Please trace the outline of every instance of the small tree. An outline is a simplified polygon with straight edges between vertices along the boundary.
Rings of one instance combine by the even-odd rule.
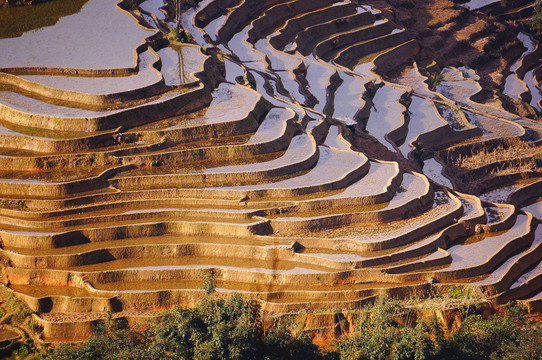
[[[207,295],[209,295],[215,292],[216,286],[216,279],[215,281],[216,276],[213,269],[209,269],[209,271],[204,275],[203,276],[203,282],[202,289],[205,291]]]

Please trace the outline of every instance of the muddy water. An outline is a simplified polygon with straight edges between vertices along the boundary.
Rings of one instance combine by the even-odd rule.
[[[513,99],[516,100],[520,99],[519,95],[527,90],[525,83],[519,79],[517,77],[515,73],[512,73],[506,78],[503,93]]]
[[[47,286],[17,285],[11,284],[10,288],[17,292],[19,292],[33,297],[38,298],[55,295],[56,296],[79,297],[90,297],[101,296],[99,295],[89,293],[87,290],[79,287],[65,286]]]
[[[355,114],[364,106],[365,101],[361,99],[361,95],[365,89],[364,86],[367,81],[350,75],[343,72],[340,73],[343,82],[335,92],[335,103],[333,117],[338,120],[347,125],[351,125],[355,124]]]
[[[397,175],[397,170],[394,164],[387,163],[381,164],[382,163],[371,162],[371,166],[369,172],[362,178],[348,187],[343,192],[325,198],[331,199],[335,198],[356,197],[354,196],[364,197],[382,193],[384,193],[391,184],[392,179]],[[382,206],[386,206],[386,204],[382,204]]]
[[[423,171],[426,176],[437,183],[453,189],[453,185],[452,185],[451,181],[442,174],[443,166],[437,161],[433,157],[424,161]]]
[[[258,292],[273,292],[293,290],[326,292],[335,291],[351,291],[368,289],[376,287],[380,288],[393,287],[398,284],[365,282],[353,284],[349,283],[329,285],[322,284],[310,285],[295,285],[285,284],[248,282],[228,281],[217,279],[216,284],[217,288],[226,290]],[[203,280],[179,280],[177,281],[130,282],[122,282],[99,284],[94,284],[95,288],[102,290],[126,292],[139,292],[175,289],[201,289]],[[291,295],[286,295],[287,299],[291,299]]]
[[[284,88],[288,93],[293,100],[300,104],[305,104],[306,102],[305,96],[300,93],[300,86],[299,82],[295,79],[295,75],[290,71],[277,71],[276,74],[281,83]]]
[[[63,76],[37,75],[21,75],[25,79],[52,87],[67,90],[99,95],[104,94],[108,94],[132,90],[157,83],[161,80],[160,73],[151,66],[158,60],[158,57],[149,51],[140,54],[140,72],[128,76],[110,77],[85,77]],[[162,59],[163,64],[165,59]]]
[[[442,77],[441,83],[436,86],[436,91],[440,93],[449,99],[457,102],[466,103],[468,98],[479,90],[477,85],[473,82],[462,78],[462,74],[460,72],[450,68],[444,68],[441,73]]]
[[[412,258],[407,253],[414,250],[426,247],[426,251],[428,254],[432,249],[427,247],[429,245],[439,239],[438,233],[406,245],[383,250],[367,251],[356,252],[355,254],[344,251],[328,249],[307,248],[312,253],[304,252],[304,253],[337,260],[344,259],[343,261],[362,261],[371,259],[377,261],[379,265],[376,267],[385,267],[392,263],[396,265],[413,261],[428,255],[421,255],[420,257]],[[393,253],[399,254],[404,253],[406,254],[402,256],[403,260],[398,261],[392,261],[392,259],[389,255]]]
[[[409,107],[410,117],[410,121],[408,125],[408,132],[404,142],[399,148],[403,155],[407,156],[412,149],[411,143],[421,134],[428,132],[447,125],[436,113],[436,109],[431,101],[416,96],[412,96],[412,101]]]
[[[389,49],[385,49],[383,50],[368,54],[362,58],[358,60],[356,64],[353,69],[354,72],[368,78],[378,79],[380,77],[371,71],[374,67],[373,61],[378,57],[383,54],[389,51]],[[400,28],[398,32],[405,31]],[[379,21],[375,22],[376,25]]]
[[[435,103],[437,109],[440,115],[447,121],[449,126],[454,130],[458,131],[465,128],[464,123],[458,119],[459,115],[459,111],[457,111],[448,106],[443,104]]]
[[[236,88],[232,88],[233,84],[223,83],[213,93],[213,100],[209,107],[183,115],[173,117],[132,128],[131,131],[175,130],[174,129],[188,128],[209,123],[225,122],[229,110],[227,98],[231,96],[231,107],[236,111],[242,111],[241,107],[247,105],[244,109],[248,112],[250,104],[247,102],[256,101],[257,97],[256,93],[245,93],[246,104],[241,103],[243,93]],[[197,146],[207,144],[210,146],[210,142],[197,142],[192,144]],[[239,120],[239,118],[231,118],[226,121],[232,121]],[[187,148],[192,147],[189,144]]]
[[[331,183],[339,180],[352,171],[363,164],[366,160],[364,155],[352,152],[346,152],[334,150],[321,146],[319,160],[315,167],[305,174],[281,181],[272,183],[249,186],[226,187],[226,189],[250,190],[265,189],[301,189],[306,187]]]
[[[162,67],[161,72],[164,78],[166,85],[173,86],[178,86],[191,80],[190,74],[185,71],[184,66],[185,62],[183,57],[183,53],[181,48],[166,47],[157,52],[162,62]]]
[[[479,198],[484,201],[494,202],[499,203],[507,203],[508,198],[512,193],[521,188],[534,182],[539,180],[539,178],[532,178],[530,179],[525,179],[519,180],[507,185],[498,187],[494,189],[488,191],[480,195]]]
[[[534,41],[531,37],[526,34],[522,32],[519,32],[517,36],[518,40],[522,42],[523,45],[526,49],[521,55],[516,63],[513,64],[510,69],[511,72],[515,71],[519,66],[521,62],[521,61],[525,56],[533,51],[536,47],[536,41]]]
[[[533,69],[526,73],[524,78],[524,82],[525,82],[532,96],[530,103],[530,105],[536,109],[540,109],[538,102],[542,99],[542,95],[540,90],[537,86],[537,84],[534,77],[534,71],[537,69]]]
[[[251,44],[246,41],[247,37],[247,32],[250,30],[251,26],[247,25],[243,30],[235,34],[229,42],[228,47],[233,54],[237,55],[242,62],[259,61],[264,61],[265,55],[254,48]]]
[[[532,215],[540,221],[542,221],[542,198],[538,198],[536,202],[530,205],[523,207],[522,210],[532,213]]]
[[[470,1],[462,5],[471,10],[476,10],[485,6],[492,4],[498,3],[501,1],[499,0],[470,0]]]
[[[323,113],[324,108],[327,102],[327,94],[326,89],[329,84],[329,79],[335,71],[333,67],[322,64],[314,61],[306,60],[305,63],[307,70],[306,79],[308,83],[308,90],[314,95],[318,102],[314,107],[314,110]]]
[[[245,70],[237,63],[227,58],[224,58],[226,75],[226,80],[233,83],[238,83],[238,78],[242,78],[245,74]]]
[[[271,84],[271,82],[265,78],[259,73],[254,71],[249,72],[253,75],[256,82],[256,90],[260,94],[273,105],[278,107],[283,106],[285,102],[290,103],[291,99],[282,96],[274,93],[273,86],[276,83]],[[271,88],[271,94],[268,93],[266,86],[269,85]],[[247,63],[251,66],[256,63]]]
[[[444,68],[441,73],[443,77],[441,83],[436,86],[436,91],[448,99],[452,100],[459,104],[475,110],[484,114],[487,114],[499,118],[510,120],[517,118],[513,115],[487,105],[477,103],[469,100],[471,96],[478,92],[480,88],[476,80],[472,79],[472,76],[466,72],[450,68]],[[463,73],[467,74],[467,78],[464,77]]]
[[[375,57],[371,57],[371,59],[366,59],[369,61],[363,61],[358,64],[354,67],[353,71],[358,74],[369,78],[373,78],[374,76],[371,71],[374,67],[374,65],[372,61]]]
[[[531,246],[526,250],[516,255],[511,257],[500,266],[492,272],[489,277],[481,281],[475,283],[473,284],[480,285],[491,284],[496,282],[500,280],[507,272],[512,264],[513,264],[521,257],[525,255],[536,248],[542,241],[542,226],[538,226],[535,232],[535,238]]]
[[[153,186],[151,179],[160,175],[164,181],[169,177],[168,187],[175,184],[179,185],[182,183],[183,187],[195,187],[203,185],[202,183],[183,182],[176,175],[192,174],[196,176],[203,173],[217,173],[221,174],[235,172],[243,172],[247,174],[254,171],[258,168],[262,168],[267,165],[260,165],[263,163],[270,165],[277,165],[277,163],[286,163],[285,159],[281,159],[285,152],[277,152],[268,154],[256,155],[249,158],[227,159],[213,159],[204,161],[186,162],[179,163],[166,166],[144,168],[126,171],[112,179],[124,179],[128,187],[136,186],[137,180],[133,183],[135,177],[148,177],[150,180],[142,180],[149,186],[153,188],[159,188],[159,186]],[[247,175],[245,182],[251,183],[258,179]],[[217,180],[209,180],[209,182],[215,184]],[[230,171],[235,168],[239,171]]]
[[[363,5],[359,8],[362,8],[363,10],[371,12],[373,14],[378,17],[379,15],[380,17],[381,13],[378,9],[376,9],[369,5]]]
[[[402,253],[407,253],[414,250],[422,248],[425,248],[439,239],[439,234],[433,234],[426,237],[415,241],[409,244],[397,247],[391,249],[379,250],[370,252],[370,256],[376,259],[381,258],[384,263],[390,263],[391,261],[388,255],[395,253],[401,254]],[[403,258],[408,259],[410,255],[404,255]],[[429,252],[430,247],[427,251]],[[437,249],[435,248],[430,250]]]
[[[195,16],[197,12],[213,1],[214,0],[204,0],[199,2],[197,6],[193,7],[186,11],[182,13],[181,18],[181,24],[182,28],[189,32],[197,45],[204,46],[208,45],[203,37],[203,31],[195,26],[193,21]]]
[[[53,103],[49,103],[15,92],[7,90],[3,90],[0,86],[0,102],[14,109],[30,113],[62,117],[74,117],[93,118],[106,115],[113,113],[112,111],[95,111],[59,105]]]
[[[304,212],[296,212],[295,216],[290,216],[289,219],[300,219],[303,217],[313,217],[336,214],[343,213],[375,212],[392,207],[392,201],[368,205],[340,207],[327,207],[315,210]],[[343,191],[323,197],[319,199],[315,199],[315,202],[338,199],[360,198],[364,196],[375,195],[382,193],[384,190],[378,193],[379,187],[385,185],[381,182],[377,186],[367,179],[363,178],[362,179],[343,190]],[[379,171],[378,170],[373,173],[367,176],[367,177],[376,175]],[[268,218],[276,218],[279,216],[268,216]],[[397,205],[396,201],[393,205]]]
[[[438,269],[442,269],[446,267],[446,265],[435,265],[429,262],[433,261],[446,258],[448,255],[435,249],[434,251],[428,254],[412,258],[406,258],[386,265],[386,267],[391,266],[411,264],[420,264],[422,267],[413,271],[406,271],[409,272],[413,272],[413,273],[433,270]]]
[[[522,42],[522,43],[526,49],[521,55],[517,61],[510,67],[510,75],[506,78],[503,93],[513,99],[519,99],[519,95],[524,91],[528,90],[539,98],[540,95],[538,91],[533,93],[534,87],[532,83],[533,72],[531,71],[526,74],[524,80],[520,79],[516,76],[515,71],[520,65],[523,58],[534,50],[536,46],[536,42],[531,39],[527,34],[520,32],[517,36],[518,40]],[[529,81],[533,87],[529,86]]]
[[[284,155],[276,159],[269,161],[270,162],[257,163],[250,165],[239,165],[227,166],[219,168],[206,169],[202,172],[211,173],[236,172],[251,171],[261,171],[280,168],[303,161],[312,155],[315,149],[311,140],[307,135],[300,135],[293,138],[289,146]]]
[[[522,128],[514,124],[498,120],[476,113],[464,110],[464,113],[470,123],[478,127],[482,130],[483,135],[483,139],[502,138],[518,136],[522,136]],[[472,141],[472,138],[467,141]]]
[[[367,258],[356,254],[340,253],[304,253],[304,254],[312,256],[330,260],[347,262],[350,261],[357,261],[366,259]]]
[[[403,181],[400,188],[396,193],[390,203],[388,207],[391,208],[397,207],[401,205],[414,198],[419,197],[428,192],[428,186],[421,176],[408,173],[403,175]]]
[[[194,74],[202,71],[202,67],[205,57],[197,47],[185,45],[180,46],[172,46],[161,49],[158,53],[162,61],[162,67],[161,71],[164,77],[166,85],[174,86],[178,86],[182,84],[188,83],[198,80],[198,78]]]
[[[146,11],[154,15],[159,19],[157,20],[163,20],[167,19],[165,14],[160,8],[164,6],[164,0],[147,0],[143,2],[138,6],[143,10]]]
[[[227,19],[227,15],[222,15],[209,23],[204,29],[205,33],[207,33],[213,41],[217,41],[217,38],[218,30],[223,26]]]
[[[476,200],[467,198],[463,198],[459,198],[463,206],[463,214],[461,218],[462,220],[466,220],[474,218],[479,216],[482,215],[484,210],[480,210],[478,207],[478,204]]]
[[[276,70],[292,70],[296,68],[299,64],[301,60],[298,58],[290,55],[286,53],[275,50],[274,48],[270,46],[266,38],[264,38],[255,43],[254,46],[257,50],[266,55],[270,62],[271,69]]]
[[[475,74],[474,70],[469,68],[465,66],[462,66],[457,68],[457,70],[459,70],[464,78],[466,79],[470,79],[475,80],[475,81],[479,79],[477,75]]]
[[[141,13],[141,14],[145,21],[148,25],[150,27],[156,29],[158,29],[157,25],[152,16],[150,16],[144,13]]]
[[[230,256],[226,257],[214,256],[195,256],[191,255],[172,257],[131,258],[116,260],[104,263],[74,267],[70,270],[87,272],[98,271],[127,270],[172,270],[195,269],[205,269],[216,268],[247,271],[262,272],[293,273],[319,273],[332,271],[332,269],[314,264],[305,263],[273,259],[268,261],[263,260],[235,257],[234,252]],[[232,252],[236,250],[233,247]]]
[[[325,140],[324,145],[340,150],[349,150],[350,146],[350,144],[345,140],[344,139],[340,133],[340,129],[338,126],[334,125],[329,128],[328,134]]]
[[[26,33],[15,39],[0,39],[0,46],[3,50],[0,54],[0,67],[61,67],[83,69],[99,69],[132,68],[135,63],[135,56],[134,49],[145,41],[143,40],[154,33],[138,26],[134,19],[127,13],[118,9],[115,5],[118,0],[89,0],[83,7],[79,13],[61,18],[55,25]]]
[[[311,234],[312,237],[327,238],[346,238],[370,243],[383,241],[403,235],[421,227],[427,225],[427,223],[443,216],[456,208],[456,205],[451,201],[449,201],[421,214],[415,214],[418,216],[408,217],[403,220],[388,222],[384,228],[381,224],[359,225],[347,226],[342,228],[334,229],[324,230]]]
[[[412,88],[415,92],[415,93],[432,99],[436,98],[435,94],[429,92],[426,85],[424,81],[425,79],[421,77],[413,66],[407,66],[400,74],[390,79],[391,82]]]
[[[509,230],[498,233],[478,234],[468,239],[464,244],[454,246],[448,249],[453,259],[452,264],[445,270],[448,271],[471,267],[483,264],[491,258],[499,249],[510,241],[526,233],[528,226],[528,218],[524,215],[518,215],[515,225]]]
[[[542,299],[542,291],[538,293],[531,298],[527,300],[538,300]]]
[[[515,288],[522,285],[524,283],[531,280],[536,277],[542,274],[542,262],[541,262],[533,269],[522,275],[511,287],[511,289]]]
[[[408,232],[422,224],[426,224],[430,218],[432,220],[453,209],[456,205],[446,198],[437,206],[426,212],[414,217],[407,217],[403,220],[388,222],[384,228],[380,223],[371,224],[346,226],[342,228],[325,230],[314,233],[312,236],[336,238],[343,237],[357,240],[365,242],[375,242],[395,237]],[[408,174],[405,174],[401,187],[390,202],[385,204],[384,209],[397,207],[427,191],[426,185],[420,176]]]
[[[391,151],[396,152],[395,148],[386,140],[385,135],[394,129],[398,128],[403,122],[403,115],[404,107],[398,103],[398,101],[402,93],[402,91],[389,87],[385,86],[378,90],[373,100],[374,107],[371,108],[371,113],[366,128],[369,133],[376,138]]]
[[[256,132],[250,139],[246,144],[256,144],[266,142],[275,139],[279,138],[284,132],[286,128],[286,121],[292,117],[293,113],[284,108],[273,108],[268,113]]]
[[[181,123],[169,127],[168,130],[211,124],[234,121],[243,118],[254,106],[258,99],[259,95],[253,92],[245,90],[244,88],[225,83],[222,83],[213,93],[213,99],[209,107],[204,110],[204,115],[189,119],[184,119]]]

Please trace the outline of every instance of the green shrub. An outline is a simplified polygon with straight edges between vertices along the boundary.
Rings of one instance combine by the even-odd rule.
[[[443,79],[443,75],[439,73],[440,74],[436,74],[433,79],[433,84],[435,87],[441,84],[441,83]]]
[[[166,312],[150,329],[143,331],[128,330],[124,323],[109,318],[98,325],[93,336],[86,342],[76,345],[63,345],[50,352],[50,359],[66,360],[77,359],[115,359],[124,358],[132,360],[145,359],[231,359],[284,360],[288,359],[371,360],[415,360],[542,359],[542,330],[527,323],[523,308],[511,306],[501,315],[485,319],[479,315],[469,315],[460,328],[445,336],[442,325],[435,316],[414,322],[411,310],[404,307],[399,302],[382,298],[361,310],[354,333],[335,342],[334,349],[323,355],[303,332],[291,332],[291,324],[285,322],[286,316],[266,327],[262,325],[259,303],[243,298],[238,294],[226,299],[221,299],[209,294],[194,308],[176,308]]]
[[[472,315],[466,318],[459,329],[450,335],[443,353],[446,359],[527,359],[542,359],[542,332],[539,328],[531,326],[525,319],[523,309],[513,306],[508,308],[503,316],[493,316],[486,320],[480,315]]]
[[[401,317],[401,308],[392,302],[380,300],[374,306],[364,309],[361,316],[359,332],[349,337],[338,340],[337,349],[341,360],[366,359],[408,359],[417,360],[428,359],[457,360],[538,359],[542,359],[542,330],[533,326],[524,320],[524,311],[516,306],[509,307],[502,316],[495,315],[488,319],[484,319],[481,315],[471,315],[466,318],[459,329],[452,332],[446,339],[441,325],[435,316],[425,321],[420,321],[413,329],[406,326],[398,326],[394,319]]]
[[[119,328],[114,319],[101,322],[90,339],[79,345],[63,345],[53,350],[50,355],[51,359],[65,360],[76,359],[116,359],[120,358],[141,359],[244,359],[315,359],[320,357],[317,347],[304,335],[294,336],[285,325],[277,324],[264,330],[260,316],[260,305],[253,301],[244,299],[237,294],[225,300],[208,294],[194,309],[178,308],[168,311],[147,331],[141,332]]]
[[[401,359],[414,359],[419,360],[426,359],[433,352],[434,346],[427,333],[427,326],[421,322],[413,329],[398,324],[397,319],[404,317],[406,309],[400,306],[397,302],[389,301],[379,298],[375,304],[364,308],[360,315],[358,332],[337,342],[337,349],[341,360],[368,359],[380,360],[391,359],[397,360]]]
[[[167,36],[169,40],[175,41],[179,39],[180,33],[178,28],[173,27],[169,29],[169,32]]]

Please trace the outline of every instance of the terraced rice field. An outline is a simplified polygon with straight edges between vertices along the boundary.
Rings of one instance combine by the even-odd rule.
[[[92,321],[104,317],[109,311],[134,323],[172,305],[191,305],[203,295],[201,279],[213,273],[218,293],[240,292],[259,301],[267,314],[325,309],[347,312],[383,293],[398,297],[423,296],[433,287],[467,285],[496,300],[521,299],[534,306],[540,302],[542,287],[540,279],[542,195],[540,143],[542,125],[473,99],[481,89],[476,74],[466,67],[441,69],[442,82],[431,88],[428,72],[411,61],[419,45],[375,8],[349,1],[259,0],[205,0],[182,15],[181,23],[197,44],[169,45],[162,34],[175,20],[163,1],[146,0],[136,8],[110,0],[88,0],[77,14],[62,17],[56,25],[0,41],[0,231],[3,283],[32,308],[47,340],[76,339],[90,334]],[[481,151],[509,151],[507,158],[480,156]],[[94,40],[85,48],[69,45],[84,35]],[[535,70],[526,92],[538,86]],[[535,42],[522,59],[539,49]],[[513,149],[528,146],[531,156]],[[482,158],[476,165],[464,165],[472,158]],[[95,21],[95,13],[104,14],[103,23]],[[26,44],[38,42],[47,52]],[[108,35],[88,36],[98,30]]]

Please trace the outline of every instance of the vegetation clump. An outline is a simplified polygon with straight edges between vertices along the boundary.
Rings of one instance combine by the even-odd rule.
[[[253,301],[244,299],[237,294],[225,300],[209,294],[193,308],[176,308],[167,312],[147,330],[141,331],[125,329],[114,321],[106,321],[97,327],[94,335],[87,341],[78,345],[63,345],[53,350],[50,359],[66,360],[71,359],[116,359],[120,358],[141,359],[311,359],[319,357],[318,349],[304,333],[293,334],[284,323],[278,322],[268,327],[264,328],[260,313],[260,305]]]
[[[38,341],[35,341],[34,336],[39,330],[38,326],[32,316],[31,312],[26,305],[14,296],[12,292],[8,291],[4,287],[0,287],[0,332],[5,330],[18,329],[26,337],[21,341],[13,341],[4,347],[0,349],[0,359],[41,359],[43,354],[42,344]]]
[[[542,359],[542,331],[538,327],[534,327],[525,320],[525,311],[517,306],[510,306],[500,315],[495,315],[487,319],[477,313],[466,316],[459,328],[446,334],[441,322],[434,316],[427,319],[410,320],[412,316],[409,310],[396,302],[381,299],[372,306],[366,307],[361,313],[358,329],[353,335],[339,340],[335,352],[341,360],[368,359],[411,359],[415,360],[430,359],[447,359],[451,360],[470,359]]]
[[[439,73],[434,76],[432,82],[434,87],[440,85],[443,80],[443,75]]]
[[[459,328],[447,334],[441,323],[435,316],[425,319],[417,319],[412,310],[395,301],[382,298],[377,300],[375,304],[364,307],[357,315],[357,326],[350,335],[340,338],[324,351],[317,348],[303,332],[294,332],[280,319],[265,327],[260,314],[260,306],[254,301],[245,299],[237,294],[225,300],[209,294],[194,308],[177,308],[167,312],[147,330],[127,330],[120,322],[108,320],[98,326],[94,335],[86,342],[76,345],[63,345],[50,352],[50,359],[64,360],[79,359],[115,359],[119,358],[142,359],[326,359],[334,360],[435,359],[542,359],[542,330],[528,323],[523,309],[512,305],[499,314],[486,319],[478,314],[467,315]]]
[[[524,142],[514,138],[515,139],[508,139],[503,141],[503,143],[493,148],[489,148],[485,147],[474,150],[469,154],[466,155],[460,154],[453,159],[448,159],[448,163],[453,167],[457,169],[475,169],[488,164],[500,161],[527,158],[525,159],[533,158],[538,155],[542,155],[542,147],[534,145],[530,143]],[[536,167],[536,161],[533,165],[536,169]]]

